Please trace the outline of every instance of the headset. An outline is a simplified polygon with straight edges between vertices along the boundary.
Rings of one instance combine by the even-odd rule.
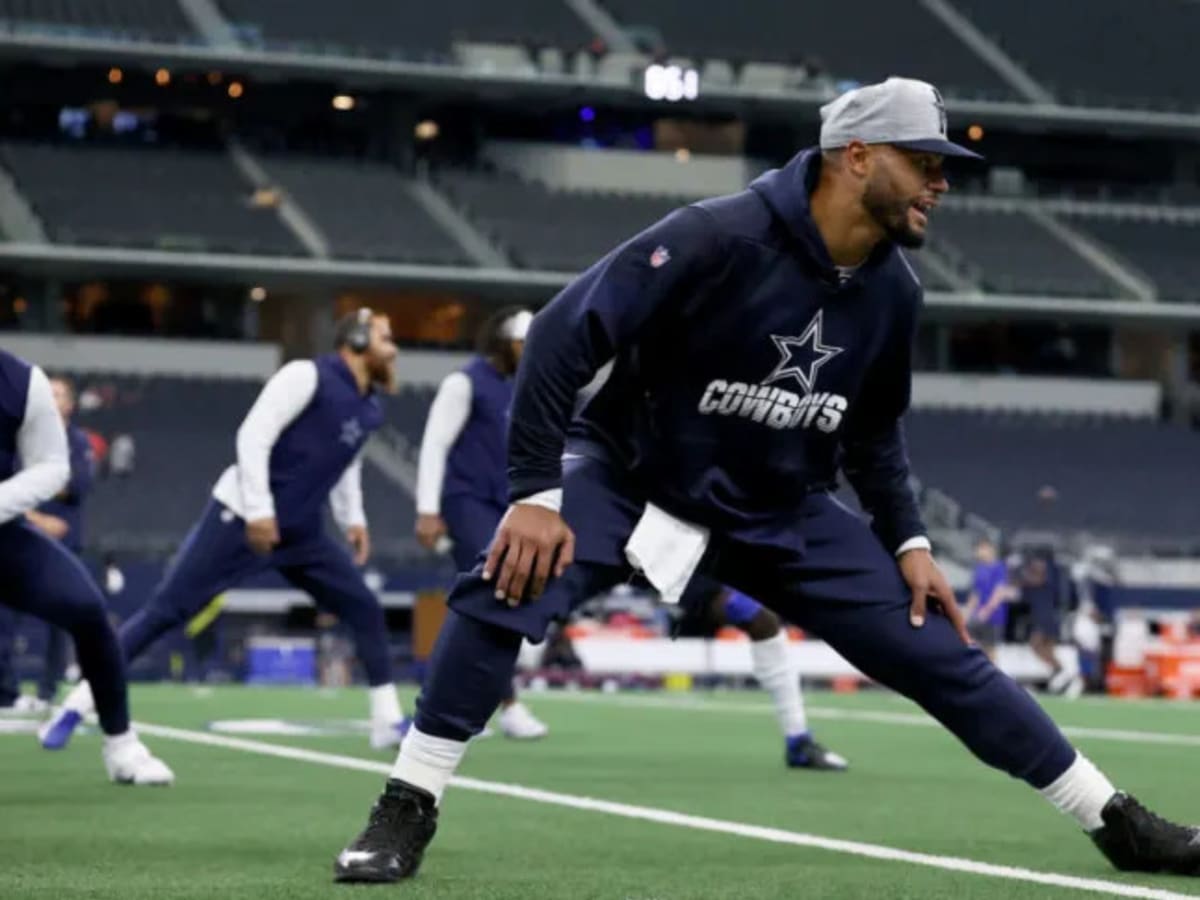
[[[365,353],[370,343],[371,323],[374,314],[371,308],[363,307],[354,313],[344,318],[340,324],[337,336],[337,342],[339,346],[346,346],[354,352],[360,354]]]

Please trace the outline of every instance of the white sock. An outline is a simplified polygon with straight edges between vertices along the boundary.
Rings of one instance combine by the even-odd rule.
[[[808,728],[800,686],[799,675],[789,656],[789,642],[785,633],[782,629],[778,634],[771,638],[751,643],[752,662],[755,678],[770,693],[780,725],[785,737],[792,737],[806,732]]]
[[[414,725],[403,741],[390,778],[400,780],[429,792],[438,804],[449,781],[464,757],[468,743],[430,736],[420,732]]]
[[[119,735],[105,735],[104,740],[104,747],[106,752],[117,752],[140,741],[131,727]]]
[[[395,685],[391,683],[387,683],[369,688],[370,717],[373,724],[392,725],[400,721],[403,717],[402,711]]]
[[[1075,760],[1067,770],[1052,783],[1038,792],[1063,813],[1073,816],[1085,830],[1091,832],[1104,826],[1101,814],[1103,808],[1116,792],[1115,788],[1098,768],[1081,753],[1077,753]]]
[[[83,716],[91,714],[94,710],[94,702],[89,683],[85,680],[81,680],[67,695],[62,705],[64,709],[76,712]]]

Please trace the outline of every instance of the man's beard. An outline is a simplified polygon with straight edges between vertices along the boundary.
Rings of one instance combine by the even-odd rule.
[[[913,230],[909,224],[909,212],[912,207],[911,201],[901,201],[880,199],[869,187],[863,195],[863,205],[870,216],[881,228],[888,239],[902,247],[910,249],[918,249],[925,243],[926,237],[924,233]]]
[[[368,373],[372,384],[384,393],[393,394],[398,391],[398,377],[394,363],[386,362],[371,361],[368,365]]]

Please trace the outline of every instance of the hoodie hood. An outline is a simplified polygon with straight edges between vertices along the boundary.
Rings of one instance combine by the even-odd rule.
[[[822,161],[820,148],[812,147],[800,152],[781,168],[767,171],[752,182],[749,188],[760,196],[778,220],[782,222],[794,240],[796,249],[829,279],[836,283],[836,268],[811,213],[810,196],[818,183]],[[886,240],[878,244],[863,267],[875,263],[892,250],[891,242]]]

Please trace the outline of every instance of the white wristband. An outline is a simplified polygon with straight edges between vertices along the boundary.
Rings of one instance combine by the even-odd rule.
[[[922,550],[931,551],[932,547],[931,543],[927,537],[922,535],[913,537],[907,540],[899,546],[895,553],[897,558],[912,550]]]
[[[530,505],[539,506],[555,512],[561,512],[563,490],[560,487],[541,491],[516,501],[516,505]]]

